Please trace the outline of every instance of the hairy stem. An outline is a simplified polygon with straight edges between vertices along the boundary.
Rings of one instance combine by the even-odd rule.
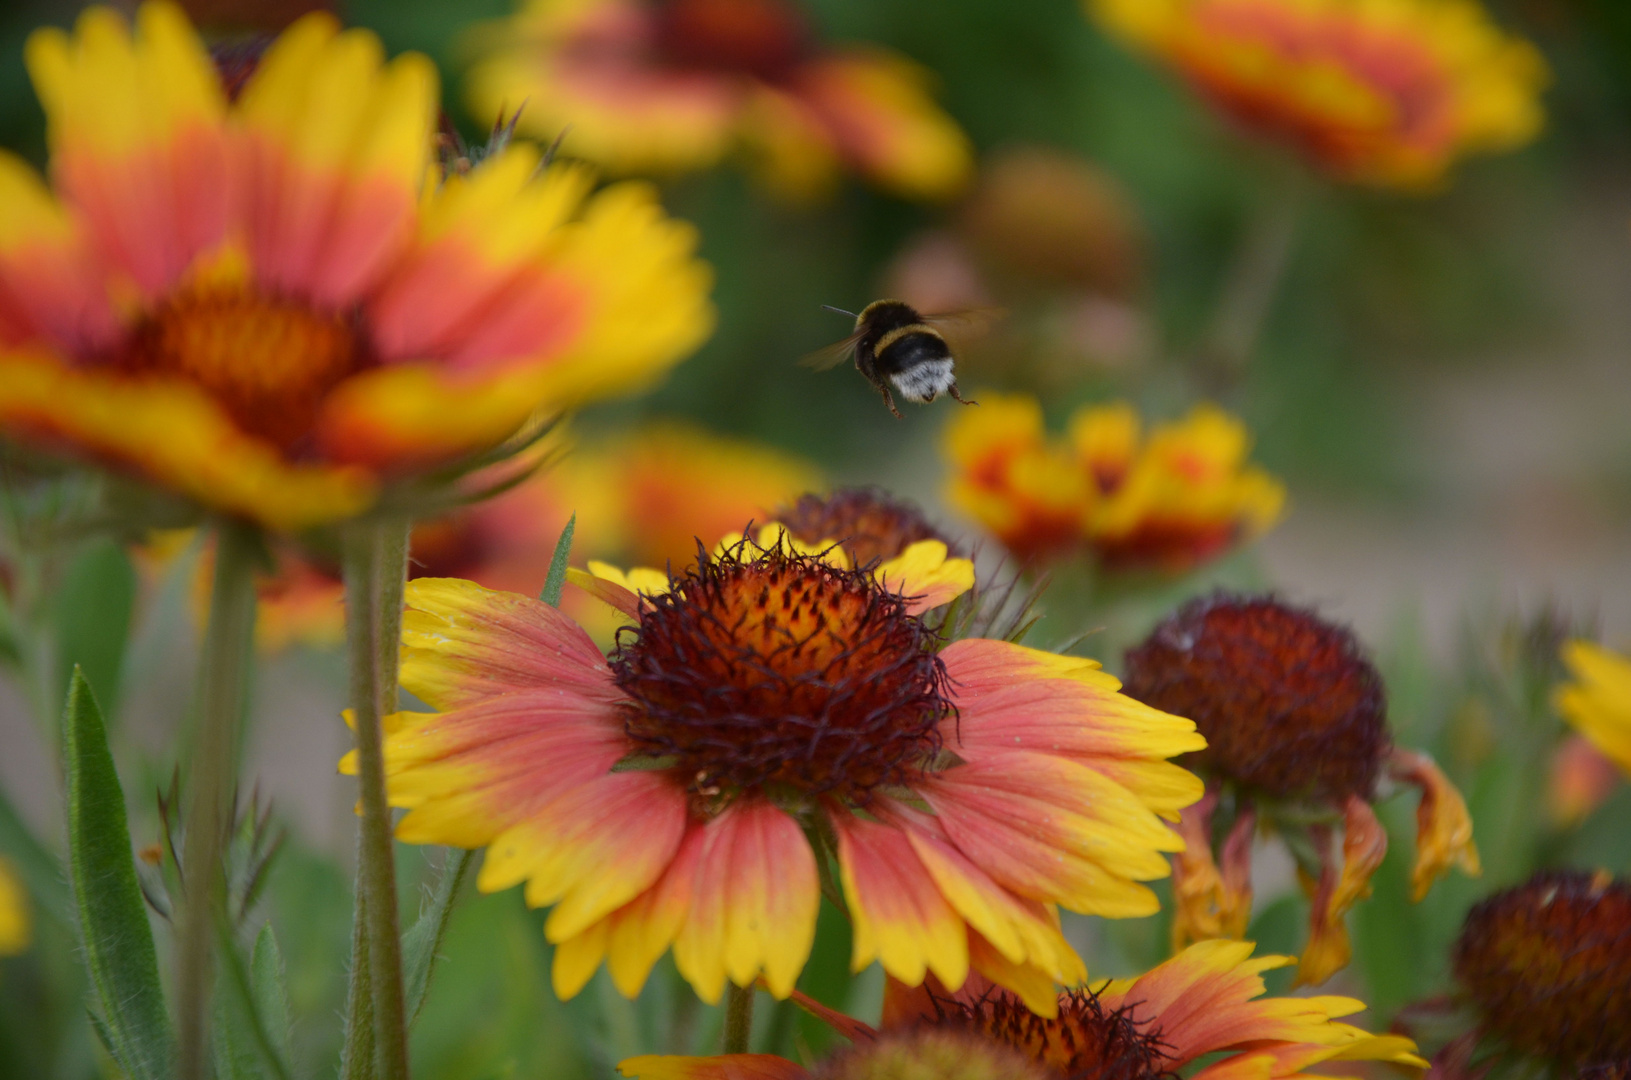
[[[373,1061],[376,1080],[406,1080],[409,1074],[401,947],[390,810],[387,803],[383,751],[382,717],[396,710],[398,659],[407,553],[407,528],[404,523],[366,522],[351,525],[345,538],[344,573],[347,601],[347,638],[362,812],[360,826],[356,916],[366,952],[353,958],[353,981],[365,972],[373,1019]],[[359,1006],[362,993],[352,993],[352,1008]],[[361,1063],[350,1059],[352,1069]]]
[[[254,531],[242,522],[226,521],[218,526],[210,612],[200,669],[199,724],[191,761],[192,793],[187,810],[182,867],[185,877],[177,970],[177,1002],[179,1037],[177,1076],[182,1080],[203,1080],[207,1068],[215,905],[220,901],[226,800],[233,787],[238,729],[245,710],[256,607],[254,575],[259,546]]]
[[[740,988],[733,982],[727,982],[726,1012],[723,1036],[723,1054],[741,1054],[749,1052],[752,1028],[755,993],[755,987]]]

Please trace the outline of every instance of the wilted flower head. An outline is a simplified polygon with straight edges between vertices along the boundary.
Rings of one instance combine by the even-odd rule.
[[[1482,1031],[1518,1053],[1537,1056],[1566,1066],[1612,1068],[1631,1060],[1631,885],[1608,876],[1577,872],[1541,872],[1522,885],[1486,897],[1468,913],[1452,957],[1456,979],[1480,1013]]]
[[[1159,425],[1145,437],[1137,411],[1125,403],[1079,409],[1072,417],[1066,441],[1048,437],[1038,401],[1030,397],[982,393],[982,408],[955,415],[945,434],[945,449],[953,470],[948,492],[949,501],[997,535],[1014,555],[1028,562],[1062,558],[1077,550],[1094,555],[1106,568],[1121,570],[1151,569],[1172,573],[1190,569],[1265,531],[1280,516],[1285,498],[1282,485],[1246,459],[1250,439],[1242,423],[1212,406],[1200,405],[1181,422]]]
[[[908,198],[937,198],[956,193],[971,170],[969,143],[956,124],[933,103],[926,75],[904,58],[877,48],[828,49],[819,42],[792,0],[526,0],[518,14],[487,29],[487,52],[470,72],[466,91],[474,113],[488,120],[526,100],[520,128],[550,139],[568,126],[567,150],[622,172],[670,172],[709,167],[738,147],[746,151],[770,185],[792,196],[809,196],[828,188],[841,164]]]
[[[1210,103],[1245,129],[1291,146],[1320,169],[1340,179],[1416,190],[1439,183],[1456,160],[1469,153],[1507,150],[1531,141],[1543,123],[1537,95],[1547,76],[1544,61],[1533,45],[1499,31],[1477,0],[1203,0],[1088,0],[1089,8],[1108,31],[1173,67]]]
[[[155,1],[139,7],[134,31],[109,8],[88,8],[73,35],[47,28],[31,36],[26,59],[47,114],[54,189],[18,159],[0,154],[0,434],[113,465],[205,505],[287,530],[326,523],[367,509],[386,483],[500,444],[537,412],[645,384],[697,346],[711,327],[707,269],[692,258],[694,232],[663,217],[649,188],[625,185],[596,194],[582,169],[542,165],[538,149],[514,143],[470,174],[436,183],[431,160],[437,77],[428,60],[412,53],[386,63],[378,39],[321,14],[304,17],[265,49],[235,99],[178,7]]]
[[[1387,850],[1387,837],[1371,808],[1384,773],[1422,788],[1413,889],[1417,901],[1453,863],[1474,874],[1479,868],[1470,819],[1460,795],[1428,758],[1394,748],[1387,728],[1383,682],[1349,630],[1275,599],[1219,594],[1187,603],[1127,654],[1127,692],[1140,701],[1193,718],[1209,745],[1195,759],[1210,781],[1208,796],[1186,812],[1183,824],[1189,847],[1176,858],[1174,940],[1243,935],[1250,912],[1250,846],[1259,817],[1281,833],[1306,833],[1307,842],[1292,849],[1317,851],[1317,862],[1299,868],[1312,901],[1310,940],[1298,974],[1302,982],[1321,982],[1348,962],[1350,949],[1343,920],[1348,907],[1369,893],[1369,880]],[[1235,815],[1216,862],[1212,853],[1212,818],[1221,807]],[[1325,820],[1307,826],[1306,811],[1324,815]],[[1340,860],[1333,827],[1341,821]],[[1304,821],[1277,819],[1288,809]]]

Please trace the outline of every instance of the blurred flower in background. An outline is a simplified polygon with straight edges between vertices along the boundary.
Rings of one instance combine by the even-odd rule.
[[[989,339],[968,343],[957,351],[962,376],[1044,387],[1071,387],[1092,371],[1122,370],[1146,358],[1154,335],[1145,309],[1147,238],[1132,198],[1107,171],[1081,156],[1041,145],[1014,144],[998,149],[982,161],[976,180],[947,225],[927,231],[908,243],[891,266],[886,291],[929,313],[1000,305],[1007,315]]]
[[[27,892],[8,861],[0,857],[0,956],[13,955],[25,951],[30,945],[32,934],[32,925]]]
[[[1631,660],[1592,642],[1576,639],[1563,647],[1562,657],[1574,681],[1560,687],[1555,694],[1555,703],[1562,716],[1607,758],[1631,776]]]
[[[1545,62],[1533,46],[1498,29],[1475,0],[1086,0],[1100,25],[1127,43],[1170,64],[1210,103],[1246,130],[1289,145],[1320,170],[1339,179],[1406,189],[1429,189],[1442,182],[1451,166],[1464,154],[1512,149],[1533,139],[1544,121],[1537,95],[1548,77]]]
[[[967,137],[929,96],[929,76],[910,61],[877,47],[829,48],[820,42],[792,0],[528,0],[516,15],[475,35],[485,52],[469,72],[466,89],[471,109],[485,123],[520,108],[519,129],[550,139],[567,130],[565,150],[621,173],[670,173],[712,167],[734,150],[744,150],[758,175],[775,190],[793,198],[809,198],[830,190],[840,167],[851,169],[886,189],[909,198],[939,199],[960,190],[972,167]]]
[[[552,435],[532,451],[544,459],[536,474],[502,494],[413,526],[410,544],[409,577],[459,577],[493,589],[536,595],[544,583],[556,543],[569,519],[575,519],[573,550],[580,558],[662,567],[691,565],[697,556],[697,536],[719,536],[771,518],[775,508],[820,483],[820,471],[808,462],[759,444],[721,436],[693,424],[660,421],[572,447],[567,437]],[[258,644],[271,653],[297,644],[320,649],[338,644],[344,637],[343,589],[337,557],[282,541],[273,545],[274,569],[258,576]],[[568,592],[562,607],[596,633],[597,640],[608,640],[617,622],[582,593]],[[189,533],[168,533],[145,545],[140,562],[155,573],[183,552]],[[201,623],[207,607],[211,560],[207,549],[195,570],[195,611]]]
[[[1456,980],[1476,1015],[1476,1027],[1448,1043],[1435,1057],[1435,1070],[1449,1080],[1478,1075],[1513,1055],[1551,1066],[1565,1076],[1617,1078],[1631,1070],[1631,885],[1606,873],[1543,870],[1524,883],[1489,896],[1469,910],[1452,955]]]
[[[1051,1014],[1056,983],[1075,985],[1086,973],[1060,932],[1055,904],[1114,918],[1154,913],[1159,900],[1141,881],[1165,876],[1176,838],[1165,823],[1201,794],[1199,780],[1164,759],[1202,745],[1190,722],[1133,703],[1095,663],[986,639],[943,641],[919,619],[925,590],[909,578],[885,588],[868,572],[844,569],[780,544],[766,550],[747,540],[680,573],[663,593],[638,597],[599,579],[600,594],[638,622],[608,659],[563,614],[538,601],[444,578],[409,583],[402,685],[441,713],[402,713],[390,719],[386,751],[392,803],[410,809],[397,828],[400,840],[488,849],[477,885],[487,892],[525,883],[528,904],[554,907],[544,927],[555,948],[554,985],[561,996],[576,995],[604,960],[619,990],[633,997],[665,951],[704,1001],[763,977],[777,998],[790,994],[811,950],[820,895],[817,863],[834,857],[854,931],[853,970],[877,960],[896,978],[915,985],[931,971],[948,987],[961,987],[972,970]]]
[[[1266,531],[1281,515],[1285,499],[1283,484],[1248,462],[1249,436],[1243,424],[1210,404],[1197,406],[1183,421],[1155,426],[1145,437],[1138,413],[1126,403],[1084,407],[1072,415],[1066,440],[1052,439],[1045,430],[1040,404],[1032,397],[981,393],[982,408],[956,413],[945,432],[943,448],[952,468],[948,501],[996,535],[1016,557],[1030,564],[1090,553],[1106,570],[1185,572]]]
[[[236,98],[229,101],[212,61],[177,7],[154,1],[139,8],[135,34],[108,8],[89,8],[73,36],[48,28],[29,39],[29,67],[48,117],[55,192],[15,156],[0,156],[0,432],[112,465],[203,503],[285,530],[320,524],[363,511],[391,478],[494,446],[539,410],[646,385],[702,342],[712,326],[708,269],[693,258],[694,231],[664,217],[649,188],[623,185],[592,195],[586,173],[559,165],[540,172],[540,152],[520,143],[504,148],[471,175],[428,184],[438,79],[428,60],[412,53],[385,64],[378,39],[366,31],[341,31],[329,15],[306,16],[268,47]]]
[[[1266,997],[1262,973],[1295,962],[1289,957],[1253,956],[1251,943],[1207,942],[1193,945],[1139,977],[1104,981],[1059,995],[1056,1015],[1037,1016],[1015,997],[974,979],[955,995],[931,984],[912,990],[892,981],[886,992],[881,1030],[810,1004],[853,1041],[853,1046],[807,1068],[766,1055],[731,1055],[707,1058],[647,1055],[619,1063],[619,1072],[636,1080],[888,1080],[909,1077],[950,1077],[965,1080],[1023,1080],[1033,1074],[1001,1068],[1007,1061],[991,1061],[992,1071],[982,1071],[988,1046],[1010,1049],[1039,1066],[1039,1078],[1157,1080],[1204,1058],[1208,1062],[1192,1074],[1194,1080],[1220,1080],[1245,1074],[1268,1080],[1299,1076],[1321,1062],[1379,1061],[1410,1067],[1426,1066],[1410,1038],[1373,1034],[1335,1019],[1365,1009],[1364,1002],[1344,997]],[[936,1069],[949,1037],[963,1037],[964,1058],[951,1058]]]
[[[1126,655],[1126,692],[1134,699],[1193,719],[1209,744],[1192,762],[1208,781],[1207,795],[1184,812],[1181,825],[1188,847],[1174,858],[1174,946],[1210,937],[1244,937],[1252,911],[1251,848],[1255,834],[1280,835],[1297,860],[1301,883],[1311,902],[1309,939],[1298,970],[1298,982],[1320,984],[1349,962],[1351,949],[1345,923],[1346,911],[1370,892],[1370,880],[1386,853],[1389,839],[1372,810],[1383,774],[1421,790],[1411,899],[1420,902],[1435,880],[1454,866],[1475,877],[1481,870],[1470,817],[1460,793],[1427,757],[1394,747],[1387,723],[1384,683],[1350,631],[1271,598],[1217,594],[1188,602]]]

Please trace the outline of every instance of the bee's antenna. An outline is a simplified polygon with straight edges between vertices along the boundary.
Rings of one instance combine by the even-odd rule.
[[[853,319],[858,317],[856,313],[830,305],[822,304],[821,307],[825,310],[843,315]]]

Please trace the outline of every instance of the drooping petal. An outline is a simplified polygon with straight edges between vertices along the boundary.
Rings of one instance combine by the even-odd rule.
[[[796,821],[765,800],[739,800],[708,824],[691,905],[674,944],[674,961],[701,998],[711,1003],[720,999],[727,976],[739,986],[749,986],[762,974],[773,995],[784,998],[791,992],[812,947],[820,895],[814,855]]]
[[[1389,763],[1390,772],[1398,778],[1416,785],[1421,793],[1417,813],[1417,852],[1411,878],[1411,900],[1419,903],[1437,879],[1448,873],[1452,866],[1459,866],[1464,873],[1477,878],[1481,873],[1481,864],[1476,844],[1473,839],[1473,822],[1462,795],[1438,766],[1426,755],[1394,748]]]
[[[1196,941],[1219,937],[1239,939],[1244,936],[1250,917],[1253,897],[1250,873],[1250,851],[1257,817],[1249,805],[1241,807],[1224,844],[1222,868],[1214,861],[1211,845],[1211,815],[1216,803],[1216,794],[1210,791],[1205,799],[1183,811],[1177,831],[1185,842],[1185,850],[1173,856],[1174,911],[1172,934],[1174,951]]]
[[[403,621],[402,686],[435,708],[454,708],[496,694],[549,689],[576,696],[582,704],[621,728],[612,708],[619,699],[603,657],[584,631],[554,607],[530,597],[492,590],[458,579],[421,578],[408,583]]]

